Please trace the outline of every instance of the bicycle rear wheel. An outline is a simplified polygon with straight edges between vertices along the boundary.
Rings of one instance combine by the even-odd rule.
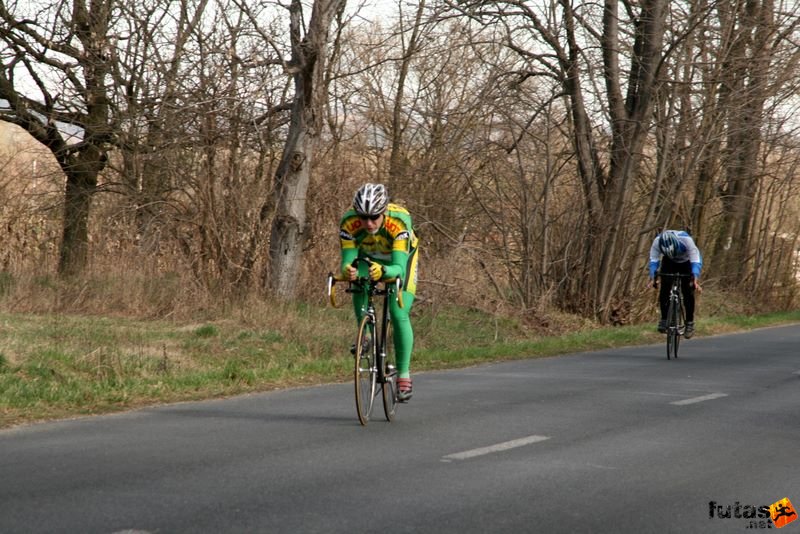
[[[373,321],[369,316],[365,316],[360,323],[356,345],[354,369],[355,398],[358,417],[361,425],[366,425],[369,420],[373,405],[376,391],[376,344],[373,339]]]
[[[397,372],[391,323],[387,323],[385,341],[383,349],[385,351],[384,366],[384,381],[382,384],[382,392],[384,412],[387,421],[392,421],[395,417],[397,406]]]

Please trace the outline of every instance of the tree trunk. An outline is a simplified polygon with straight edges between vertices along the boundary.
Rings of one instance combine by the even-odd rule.
[[[269,253],[270,257],[269,284],[277,296],[286,299],[294,299],[305,238],[307,192],[315,147],[318,141],[324,118],[324,107],[327,90],[324,81],[326,55],[330,27],[335,16],[341,15],[347,0],[315,0],[307,34],[301,38],[302,18],[302,4],[300,0],[292,0],[290,8],[292,52],[290,67],[293,71],[293,77],[295,92],[289,131],[282,158],[275,177],[274,197],[276,213],[272,222]]]
[[[110,115],[108,78],[113,69],[114,53],[109,31],[111,24],[113,0],[98,0],[87,6],[85,2],[73,2],[70,20],[59,18],[54,30],[57,34],[58,24],[68,25],[66,41],[40,32],[43,26],[29,19],[18,19],[0,3],[0,16],[5,26],[0,35],[2,42],[20,58],[25,57],[24,67],[32,78],[38,82],[39,98],[29,98],[30,88],[20,89],[15,86],[14,68],[23,67],[3,64],[13,75],[0,71],[0,97],[8,102],[8,110],[4,110],[3,118],[22,127],[51,151],[66,176],[63,230],[58,269],[60,274],[73,275],[81,273],[87,265],[89,237],[88,228],[91,200],[96,188],[98,176],[107,163],[107,151],[113,137]],[[58,88],[62,93],[53,95],[41,81],[41,72],[34,66],[38,63],[50,65],[54,72],[63,76],[63,85]],[[65,124],[72,126],[82,137],[79,143],[68,144],[61,130]],[[66,10],[59,15],[68,16]]]
[[[738,46],[736,45],[731,85],[740,91],[735,106],[729,115],[727,156],[725,163],[726,184],[722,192],[723,210],[720,232],[714,250],[714,261],[725,285],[738,286],[747,274],[750,261],[750,223],[758,180],[757,164],[761,141],[762,114],[767,94],[772,41],[774,32],[773,22],[774,8],[772,0],[748,0],[742,15]]]
[[[296,292],[296,283],[305,239],[304,230],[306,219],[306,197],[310,176],[310,162],[313,158],[315,139],[307,133],[307,128],[301,125],[293,126],[296,130],[287,143],[285,154],[277,173],[275,195],[276,213],[272,223],[270,238],[270,286],[282,298],[292,299]]]
[[[97,184],[97,173],[90,170],[83,171],[76,170],[68,172],[66,184],[62,240],[58,268],[60,275],[71,276],[83,272],[87,264],[88,258],[88,224],[92,197]]]
[[[420,22],[425,9],[425,0],[420,0],[417,9],[411,35],[407,44],[402,52],[402,59],[400,65],[392,115],[391,147],[389,168],[390,190],[398,185],[397,179],[404,177],[406,171],[405,156],[403,152],[403,139],[406,129],[403,123],[403,113],[405,85],[411,62],[415,54],[418,45],[420,30]]]
[[[618,57],[619,45],[617,1],[607,0],[604,19],[603,46],[604,68],[611,121],[612,141],[610,167],[603,202],[603,222],[607,235],[597,241],[603,247],[596,252],[600,259],[596,273],[593,301],[595,315],[602,320],[606,320],[610,311],[609,305],[624,284],[622,277],[625,271],[619,267],[620,259],[628,258],[632,254],[630,242],[623,233],[625,216],[628,210],[633,189],[629,183],[638,170],[645,140],[649,130],[650,115],[657,79],[656,73],[661,59],[667,2],[663,0],[642,1],[640,14],[636,21],[636,31],[626,97],[623,103],[620,82],[622,78]]]

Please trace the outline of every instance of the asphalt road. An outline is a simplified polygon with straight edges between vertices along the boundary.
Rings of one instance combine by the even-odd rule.
[[[415,375],[415,396],[392,423],[384,422],[380,405],[368,427],[357,424],[350,383],[307,388],[214,401],[170,405],[123,414],[27,426],[0,432],[0,533],[192,533],[285,532],[289,533],[434,532],[593,532],[750,532],[771,527],[762,508],[787,497],[800,513],[800,325],[685,341],[678,361],[666,361],[664,345],[643,346]],[[800,533],[799,519],[783,527],[782,533]]]

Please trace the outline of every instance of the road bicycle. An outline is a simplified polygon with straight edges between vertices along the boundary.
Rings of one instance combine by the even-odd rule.
[[[365,293],[367,297],[367,305],[359,325],[355,344],[354,369],[355,400],[359,422],[363,425],[368,424],[376,398],[380,394],[382,398],[386,421],[392,421],[395,416],[398,402],[397,391],[397,371],[392,336],[389,306],[389,298],[395,298],[402,309],[402,281],[401,277],[377,281],[373,281],[367,276],[349,282],[346,293]],[[341,275],[329,273],[327,283],[328,295],[332,305],[336,307],[335,292],[335,282],[346,281]],[[371,262],[366,258],[357,258],[351,265],[357,269],[360,262],[367,265]],[[376,301],[381,301],[380,310],[376,309]]]
[[[666,347],[668,360],[673,357],[677,360],[679,347],[681,336],[684,335],[686,326],[685,315],[685,310],[681,285],[681,278],[690,278],[691,275],[679,273],[657,273],[661,278],[670,278],[671,280],[666,320]]]

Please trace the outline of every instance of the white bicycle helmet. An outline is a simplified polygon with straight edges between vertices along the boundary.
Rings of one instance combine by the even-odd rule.
[[[377,184],[367,183],[357,190],[353,200],[353,207],[357,214],[361,216],[374,216],[382,214],[387,208],[389,198],[386,187],[382,184]]]
[[[659,237],[659,248],[663,255],[667,256],[668,258],[673,259],[681,253],[682,253],[684,248],[677,236],[671,231],[664,231]]]

